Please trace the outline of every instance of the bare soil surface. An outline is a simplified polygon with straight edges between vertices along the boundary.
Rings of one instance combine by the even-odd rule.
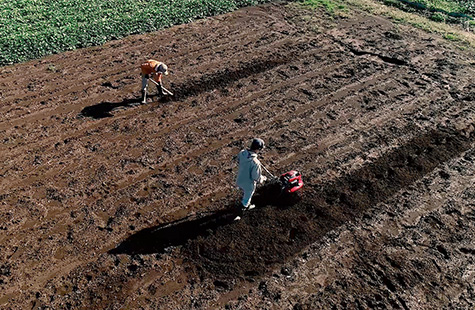
[[[250,8],[147,35],[134,36],[99,47],[74,51],[0,69],[0,154],[2,158],[0,196],[0,309],[473,309],[475,302],[475,132],[475,63],[472,49],[461,50],[435,36],[354,10],[345,18],[331,18],[321,11],[310,11],[282,3]],[[305,185],[296,197],[282,197],[273,183],[261,187],[255,197],[257,208],[245,213],[241,221],[231,221],[239,193],[234,187],[236,164],[232,158],[257,135],[268,143],[261,160],[277,175],[295,168],[303,173]],[[167,62],[172,72],[163,82],[176,95],[172,98],[150,98],[147,104],[139,105],[139,64],[150,57]]]

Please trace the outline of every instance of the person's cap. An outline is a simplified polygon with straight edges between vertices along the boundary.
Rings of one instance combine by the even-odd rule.
[[[263,149],[265,145],[263,140],[259,138],[254,138],[252,141],[250,148],[252,150],[261,150]]]
[[[159,66],[157,71],[163,73],[164,75],[168,75],[169,71],[168,73],[168,68],[166,64],[161,63]]]

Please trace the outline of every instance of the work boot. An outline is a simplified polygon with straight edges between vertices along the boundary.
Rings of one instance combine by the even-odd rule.
[[[142,97],[141,103],[144,104],[146,103],[145,91],[142,90],[141,93],[141,99]]]
[[[243,207],[244,212],[245,211],[248,211],[254,209],[255,207],[255,205],[253,204],[248,205],[247,207]]]

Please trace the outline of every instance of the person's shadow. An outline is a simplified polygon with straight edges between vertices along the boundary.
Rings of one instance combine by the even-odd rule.
[[[400,205],[385,202],[397,193],[403,193],[403,189],[409,188],[442,164],[461,155],[473,146],[475,135],[467,135],[452,128],[441,127],[420,135],[395,149],[385,153],[381,157],[337,178],[321,184],[308,182],[300,200],[293,205],[280,196],[281,188],[264,186],[256,192],[252,202],[256,204],[256,209],[244,212],[242,220],[235,222],[231,211],[225,210],[213,213],[190,216],[178,221],[143,230],[129,237],[108,253],[115,254],[164,254],[169,246],[182,246],[181,254],[204,276],[212,276],[227,283],[233,283],[234,279],[241,277],[254,277],[259,276],[286,262],[312,244],[320,240],[331,231],[358,218],[371,218],[375,212],[381,212],[387,208],[388,214],[396,212]],[[446,180],[452,176],[441,169],[439,177]],[[463,156],[468,160],[473,160],[474,155],[468,152]]]
[[[130,255],[139,254],[145,254],[164,253],[166,248],[185,244],[188,240],[196,238],[200,236],[205,236],[219,227],[232,223],[235,216],[232,209],[222,210],[206,214],[197,214],[172,222],[149,228],[144,229],[130,236],[115,248],[109,251],[110,254],[126,254]]]
[[[125,108],[129,108],[137,106],[142,104],[142,98],[129,98],[124,100],[120,102],[101,102],[101,103],[86,107],[81,111],[80,115],[86,117],[90,117],[95,119],[99,119],[114,116],[111,112],[121,107]],[[153,101],[166,102],[172,100],[166,96],[159,97],[158,95],[148,95],[147,97],[152,99]]]
[[[222,210],[208,213],[194,214],[173,222],[163,224],[153,227],[144,229],[130,236],[121,243],[115,248],[109,251],[109,254],[126,254],[130,255],[139,254],[160,254],[165,252],[168,247],[184,245],[190,240],[196,239],[200,236],[206,236],[211,234],[220,227],[234,223],[236,215],[243,215],[238,203],[229,206]],[[279,184],[270,182],[257,190],[251,202],[258,208],[267,205],[279,206],[284,202],[288,205],[289,201],[279,196],[280,188]]]
[[[192,79],[184,81],[180,84],[170,83],[170,89],[174,89],[174,96],[161,96],[158,101],[163,102],[184,100],[189,97],[199,95],[217,89],[224,89],[229,85],[240,79],[247,78],[252,75],[267,71],[271,68],[275,67],[287,62],[286,57],[273,59],[255,60],[232,70],[227,68],[220,71],[202,75]],[[120,107],[129,107],[141,104],[141,99],[136,99],[126,99],[120,102],[104,102],[84,108],[81,112],[81,115],[97,119],[114,116],[110,112]],[[107,81],[104,85],[110,87],[111,83]],[[156,95],[148,95],[149,98],[158,96]],[[156,97],[152,100],[157,101]]]
[[[115,109],[122,107],[130,107],[140,105],[141,101],[140,98],[135,98],[131,99],[126,99],[120,102],[102,102],[98,104],[86,107],[81,111],[81,115],[86,117],[90,117],[95,119],[99,119],[114,116],[110,113]]]

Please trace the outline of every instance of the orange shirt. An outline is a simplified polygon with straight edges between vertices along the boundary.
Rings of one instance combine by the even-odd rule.
[[[149,75],[153,73],[157,73],[157,70],[161,63],[161,62],[154,60],[149,60],[142,64],[141,65],[141,71],[143,75]],[[158,73],[156,78],[154,79],[160,81],[161,81],[162,73]]]

